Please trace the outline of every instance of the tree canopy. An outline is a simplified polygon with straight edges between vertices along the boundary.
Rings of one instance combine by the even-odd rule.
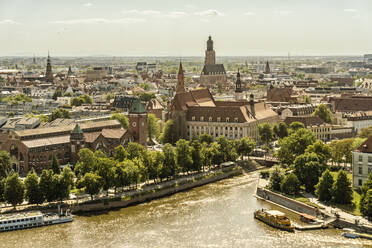
[[[159,123],[158,124],[159,119],[154,116],[156,115],[152,114],[148,114],[147,121],[147,130],[148,136],[150,140],[151,143],[153,138],[158,138],[159,134],[160,134],[160,130]]]
[[[325,105],[323,104],[319,104],[314,111],[312,115],[315,116],[317,116],[325,122],[331,124],[333,122],[334,118],[332,113],[329,108]]]
[[[115,113],[111,115],[110,119],[113,120],[118,120],[121,124],[121,125],[123,128],[128,130],[129,128],[129,121],[127,117],[123,114],[119,113]]]
[[[273,139],[273,132],[272,128],[269,123],[263,123],[258,126],[259,136],[261,141],[266,144],[268,145]]]

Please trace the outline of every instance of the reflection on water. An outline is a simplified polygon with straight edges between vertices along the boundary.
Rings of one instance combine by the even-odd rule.
[[[246,175],[203,186],[187,192],[183,192],[172,196],[140,205],[98,215],[86,216],[76,216],[73,223],[5,233],[0,233],[0,247],[80,247],[178,247],[317,247],[372,247],[372,242],[367,240],[354,240],[341,237],[341,230],[329,229],[316,231],[289,233],[272,228],[252,218],[255,208],[273,207],[253,197],[257,179],[257,173]]]

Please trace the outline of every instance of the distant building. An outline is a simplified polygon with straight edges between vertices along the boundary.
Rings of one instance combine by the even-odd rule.
[[[358,188],[360,188],[367,179],[369,175],[372,171],[372,137],[369,137],[366,141],[359,146],[356,150],[352,152],[352,175],[353,187]]]
[[[367,64],[372,64],[372,54],[365,54],[364,57],[364,63]]]
[[[269,63],[267,60],[264,73],[266,74],[270,74],[271,70],[270,69]]]
[[[345,117],[347,119],[347,123],[354,128],[354,129],[358,134],[361,130],[361,129],[372,126],[372,111],[365,111],[361,112],[358,112],[350,114],[346,114]]]
[[[174,120],[176,124],[175,134],[179,137],[191,140],[194,136],[198,136],[202,134],[210,134],[214,139],[223,135],[229,139],[239,139],[243,137],[250,137],[256,140],[259,138],[258,129],[258,125],[265,122],[272,124],[276,123],[278,119],[278,115],[267,105],[263,102],[256,102],[251,94],[249,101],[244,100],[238,101],[215,101],[208,89],[204,89],[194,90],[186,92],[184,85],[184,77],[182,68],[182,64],[180,64],[178,75],[178,83],[175,97],[172,100],[169,109],[169,118]],[[238,80],[236,87],[237,94],[241,91]]]
[[[224,85],[226,84],[227,80],[226,72],[223,64],[216,64],[216,61],[215,52],[213,48],[213,41],[209,35],[209,38],[207,42],[207,49],[205,52],[205,62],[200,78],[200,84],[207,87],[214,86],[218,83],[220,83]]]
[[[114,101],[113,103],[113,107],[119,109],[123,110],[124,112],[128,112],[131,107],[133,104],[137,99],[137,97],[130,95],[115,95]]]
[[[107,69],[104,67],[95,67],[91,70],[87,70],[86,74],[86,78],[85,81],[97,81],[101,80],[105,77],[106,77],[108,73],[107,74]]]
[[[332,109],[333,112],[352,113],[362,111],[372,111],[372,97],[370,96],[345,96],[341,97],[333,97],[329,99],[329,103],[331,103]]]
[[[45,80],[46,82],[53,83],[53,76],[51,62],[49,53],[48,51],[47,64],[46,69]]]
[[[286,102],[297,103],[297,96],[292,96],[294,95],[293,88],[291,87],[274,87],[272,84],[267,90],[267,101],[274,102]]]

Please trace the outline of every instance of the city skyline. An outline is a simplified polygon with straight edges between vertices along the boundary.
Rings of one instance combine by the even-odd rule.
[[[154,2],[150,1],[129,2],[113,1],[108,2],[98,1],[48,1],[5,1],[0,2],[0,32],[5,35],[0,36],[0,46],[4,48],[0,56],[43,56],[49,51],[55,56],[95,56],[99,55],[116,56],[203,56],[207,39],[210,34],[215,42],[216,56],[285,56],[289,53],[294,56],[331,55],[360,55],[372,52],[372,33],[368,31],[371,20],[372,3],[365,0],[352,1],[302,1],[288,0],[279,2],[270,0],[262,1],[235,1],[226,3],[207,1],[201,3],[197,1],[179,1],[175,3],[167,0]]]

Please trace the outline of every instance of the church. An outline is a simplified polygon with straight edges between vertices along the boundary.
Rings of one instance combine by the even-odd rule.
[[[245,99],[241,84],[240,75],[238,71],[236,86],[236,101],[215,101],[212,95],[208,89],[199,89],[186,92],[184,85],[184,75],[182,67],[182,63],[180,63],[178,75],[178,81],[175,95],[170,104],[168,117],[175,122],[177,137],[191,140],[194,137],[204,134],[210,134],[214,139],[222,135],[230,139],[239,139],[246,136],[259,140],[258,125],[266,122],[270,124],[275,124],[278,120],[278,115],[264,102],[257,102],[251,93],[249,101]]]
[[[225,85],[227,81],[227,78],[225,69],[223,64],[216,64],[216,57],[215,52],[213,48],[213,41],[210,35],[209,38],[207,42],[207,49],[205,52],[205,61],[203,69],[200,76],[200,82],[201,86],[209,87],[214,86],[216,86],[219,82],[223,85]]]

